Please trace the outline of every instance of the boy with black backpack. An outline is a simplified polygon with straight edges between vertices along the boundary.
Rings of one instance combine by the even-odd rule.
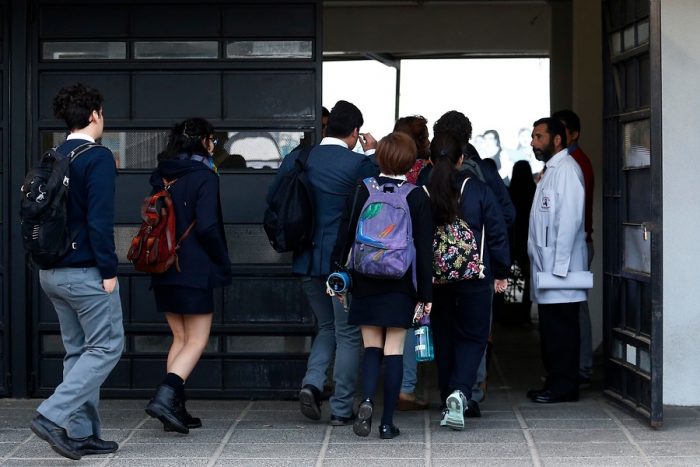
[[[337,238],[341,215],[347,199],[354,191],[358,181],[378,174],[378,167],[366,156],[352,151],[359,139],[365,151],[376,147],[376,141],[368,134],[360,135],[359,131],[363,123],[362,114],[357,107],[347,101],[338,101],[331,111],[328,122],[327,135],[320,144],[312,148],[303,164],[304,171],[310,186],[314,217],[314,226],[310,241],[294,251],[292,272],[302,277],[302,287],[317,321],[318,331],[310,352],[307,369],[299,395],[300,409],[303,415],[314,420],[321,420],[321,393],[324,387],[328,367],[335,353],[334,373],[335,391],[330,399],[331,413],[330,423],[335,426],[346,425],[353,420],[353,399],[358,373],[361,339],[359,327],[347,324],[347,314],[339,302],[326,294],[326,279],[331,271],[331,254]],[[278,190],[286,176],[294,170],[302,151],[295,151],[285,158],[269,190],[267,199],[268,205],[272,205]]]
[[[61,156],[73,155],[67,176],[62,180],[66,188],[65,199],[55,201],[67,212],[66,229],[70,234],[68,250],[54,261],[40,264],[40,282],[42,288],[53,304],[59,320],[65,350],[63,380],[51,396],[36,409],[39,415],[31,421],[31,429],[39,437],[48,442],[53,450],[65,457],[78,461],[83,455],[112,453],[118,449],[117,442],[101,440],[98,408],[100,387],[120,359],[124,342],[124,334],[117,271],[118,262],[114,240],[114,212],[116,167],[112,152],[104,146],[94,144],[75,158],[75,150],[100,138],[104,128],[102,104],[103,98],[97,90],[78,83],[62,88],[54,99],[53,106],[55,117],[64,120],[70,133],[64,142],[54,150]]]

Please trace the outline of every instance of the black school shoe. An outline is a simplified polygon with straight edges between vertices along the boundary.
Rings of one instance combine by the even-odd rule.
[[[532,402],[537,403],[545,404],[567,402],[575,402],[579,400],[579,396],[577,392],[573,392],[568,394],[559,395],[552,393],[549,389],[538,394],[532,398]]]
[[[380,439],[392,439],[400,434],[400,430],[396,425],[392,424],[388,425],[387,424],[383,425],[380,425],[379,429]]]
[[[481,414],[480,409],[478,403],[474,400],[469,399],[467,402],[466,406],[464,410],[464,417],[469,418],[480,418]]]
[[[119,447],[118,443],[101,439],[95,435],[92,435],[88,437],[80,439],[71,438],[71,443],[76,451],[82,455],[96,455],[112,453],[117,451]]]
[[[316,387],[307,384],[300,390],[299,395],[300,409],[302,414],[313,420],[321,420],[321,413],[320,392]]]
[[[48,443],[54,451],[64,457],[75,460],[81,460],[81,453],[77,451],[72,441],[67,435],[66,430],[40,414],[31,421],[30,426],[31,430],[40,438]]]
[[[332,426],[346,426],[354,423],[356,418],[354,414],[348,417],[332,415],[331,414],[329,424]]]
[[[371,431],[373,408],[372,400],[366,399],[359,405],[357,415],[353,425],[353,430],[356,435],[363,437],[367,437]]]

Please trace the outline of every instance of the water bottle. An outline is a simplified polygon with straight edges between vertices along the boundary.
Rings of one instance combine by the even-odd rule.
[[[415,325],[414,333],[416,338],[415,353],[417,362],[433,361],[434,357],[434,352],[432,331],[430,327],[430,320],[429,315],[424,315]]]

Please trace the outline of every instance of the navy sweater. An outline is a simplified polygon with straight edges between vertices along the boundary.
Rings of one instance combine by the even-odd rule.
[[[200,161],[186,160],[165,160],[160,162],[150,181],[155,191],[163,187],[163,178],[170,180],[178,179],[170,188],[176,219],[176,233],[178,240],[194,219],[195,225],[188,237],[181,243],[178,252],[178,259],[181,271],[172,266],[166,273],[152,275],[152,285],[175,285],[202,289],[222,287],[231,284],[231,264],[225,236],[219,191],[219,176]]]
[[[114,211],[116,167],[112,152],[105,147],[96,147],[85,152],[70,164],[70,182],[67,201],[68,225],[71,232],[79,230],[75,239],[76,249],[70,250],[54,267],[97,267],[103,280],[116,277],[118,262],[114,240]],[[66,154],[81,145],[90,142],[82,139],[72,139],[66,141],[57,148],[60,153]]]

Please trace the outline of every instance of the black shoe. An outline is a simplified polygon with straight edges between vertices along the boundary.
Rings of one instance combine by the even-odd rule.
[[[353,425],[353,430],[356,435],[363,437],[368,436],[371,431],[373,404],[370,399],[366,399],[359,405],[357,415]]]
[[[388,425],[380,425],[379,429],[380,439],[392,439],[400,434],[400,430],[397,426],[393,424]]]
[[[75,450],[82,455],[95,455],[112,453],[118,450],[119,446],[117,442],[103,440],[94,435],[81,439],[76,439],[72,438],[71,442]]]
[[[300,409],[302,414],[313,420],[321,420],[320,395],[320,391],[312,385],[306,385],[300,390],[299,395]]]
[[[354,414],[347,417],[338,416],[334,415],[331,415],[330,418],[329,424],[333,426],[345,426],[351,424],[353,424],[356,419],[355,415]]]
[[[161,421],[164,425],[168,424],[174,431],[185,434],[190,433],[186,423],[183,408],[177,402],[174,388],[164,384],[162,384],[157,387],[155,395],[148,404],[145,410],[148,415]]]
[[[531,389],[527,391],[526,396],[527,398],[532,399],[539,395],[540,394],[548,391],[544,388],[541,389]]]
[[[185,404],[187,399],[177,397],[176,402],[182,409],[184,416],[184,422],[188,429],[193,429],[200,428],[202,425],[201,419],[197,417],[193,417],[187,410]],[[170,432],[177,431],[168,423],[164,423],[164,432]]]
[[[578,393],[574,392],[569,394],[559,395],[554,394],[549,390],[541,392],[532,398],[532,402],[536,403],[547,404],[551,403],[572,402],[578,401],[579,399]]]
[[[467,400],[466,406],[464,410],[464,417],[469,418],[480,418],[481,416],[480,408],[478,404],[475,400]]]
[[[64,429],[40,414],[31,421],[30,426],[31,430],[41,439],[49,443],[52,449],[59,454],[64,457],[75,460],[81,460],[81,454],[76,450]]]

